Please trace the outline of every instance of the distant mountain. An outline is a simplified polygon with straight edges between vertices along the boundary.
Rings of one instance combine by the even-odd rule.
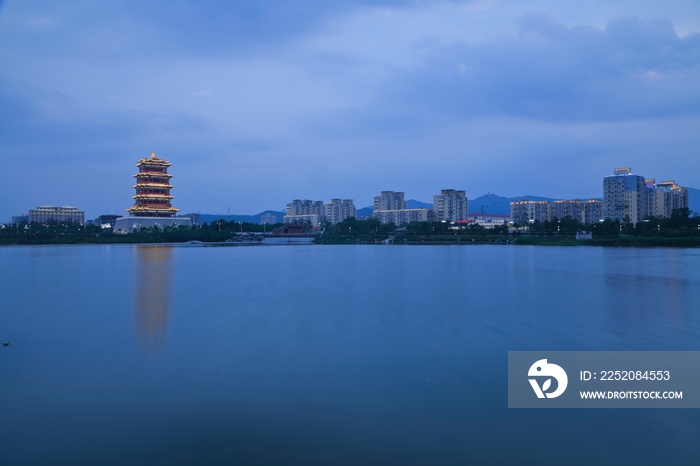
[[[544,201],[554,201],[554,199],[529,195],[509,198],[500,196],[493,194],[487,194],[473,199],[469,199],[469,213],[484,213],[502,215],[510,215],[510,202],[521,200]]]
[[[259,224],[260,222],[261,215],[266,214],[271,214],[276,216],[276,221],[281,223],[286,212],[268,210],[255,215],[238,215],[234,214],[230,215],[204,214],[196,214],[192,213],[184,215],[186,216],[195,215],[200,215],[200,222],[209,224],[214,221],[222,219],[228,222],[232,221],[241,222],[254,223]]]
[[[700,189],[692,188],[688,188],[689,208],[690,210],[700,215]]]
[[[373,206],[369,206],[363,208],[357,209],[356,218],[360,219],[372,216],[373,208]]]
[[[409,209],[415,209],[422,208],[433,209],[433,205],[431,202],[430,204],[422,202],[417,200],[411,199],[410,199],[406,201],[407,207]]]

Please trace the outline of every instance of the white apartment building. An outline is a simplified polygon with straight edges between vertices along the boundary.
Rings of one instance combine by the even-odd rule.
[[[347,199],[343,200],[339,199],[333,199],[325,205],[325,216],[326,220],[333,224],[339,223],[348,218],[356,218],[357,210],[352,199]]]
[[[541,222],[570,217],[579,221],[584,224],[591,224],[603,219],[603,201],[599,199],[575,199],[573,200],[541,201],[515,201],[510,203],[511,217],[511,221],[518,224],[523,225],[537,221]]]
[[[687,188],[677,185],[674,181],[670,180],[656,184],[654,179],[646,179],[647,194],[647,215],[662,217],[670,217],[674,209],[684,208],[688,208],[688,193]]]
[[[633,174],[631,168],[625,167],[615,169],[613,175],[606,176],[603,181],[603,217],[622,222],[627,221],[634,223],[641,222],[648,213],[648,193],[645,178],[642,176]]]
[[[69,223],[84,224],[85,211],[80,211],[77,207],[67,206],[55,207],[57,206],[38,206],[37,209],[33,209],[29,210],[28,219],[29,223],[35,222],[40,223],[52,222],[65,223]]]
[[[374,211],[380,211],[399,210],[406,209],[406,203],[404,199],[404,192],[382,191],[380,195],[374,197]]]
[[[626,220],[634,224],[643,221],[646,216],[670,217],[674,209],[688,208],[688,193],[687,188],[678,185],[672,180],[664,181],[656,185],[654,178],[646,179],[639,175],[634,175],[629,167],[615,169],[613,175],[605,177],[603,182],[604,192],[604,218],[608,218],[622,222]]]
[[[398,226],[404,223],[416,222],[435,221],[435,218],[433,210],[425,208],[419,208],[417,209],[406,209],[384,210],[374,210],[373,217],[378,218],[382,224],[387,224],[392,222]]]
[[[283,223],[308,222],[314,226],[318,226],[325,217],[325,207],[323,201],[303,200],[297,199],[286,205],[286,214],[283,219]]]
[[[468,215],[468,201],[466,197],[465,191],[450,189],[443,189],[441,193],[433,196],[433,208],[435,215],[435,220],[440,222],[444,221],[451,222],[456,222],[462,220],[466,220]]]

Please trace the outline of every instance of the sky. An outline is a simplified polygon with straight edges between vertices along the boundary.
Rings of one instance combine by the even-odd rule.
[[[0,0],[0,223],[39,205],[72,205],[86,211],[87,220],[108,213],[124,213],[132,204],[135,163],[152,152],[172,163],[174,206],[184,212],[254,214],[268,209],[281,210],[293,199],[350,198],[363,208],[382,190],[404,191],[407,197],[428,202],[442,189],[463,189],[471,199],[489,192],[508,197],[535,195],[556,198],[602,197],[602,179],[617,167],[630,166],[636,174],[700,188],[700,3],[696,0],[517,1],[509,0],[429,1],[425,0],[193,1]]]

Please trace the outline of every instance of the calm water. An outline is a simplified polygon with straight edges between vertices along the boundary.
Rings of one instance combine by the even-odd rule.
[[[0,340],[13,343],[0,349],[0,465],[51,464],[81,465],[276,464],[416,464],[698,464],[700,460],[700,410],[516,410],[507,408],[507,350],[700,350],[700,249],[646,249],[486,246],[333,246],[190,248],[138,246],[0,247]]]

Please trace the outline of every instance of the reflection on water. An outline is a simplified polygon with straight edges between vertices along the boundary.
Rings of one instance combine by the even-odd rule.
[[[697,409],[516,410],[507,408],[507,354],[516,350],[636,350],[681,351],[700,349],[700,249],[504,246],[340,246],[233,248],[179,248],[113,245],[70,247],[0,247],[0,341],[13,344],[0,350],[0,465],[68,464],[72,466],[228,464],[547,465],[698,465],[700,428]]]
[[[170,302],[171,248],[160,246],[137,246],[136,251],[137,258],[136,289],[136,331],[139,340],[150,348],[155,348],[163,344],[166,337]]]

